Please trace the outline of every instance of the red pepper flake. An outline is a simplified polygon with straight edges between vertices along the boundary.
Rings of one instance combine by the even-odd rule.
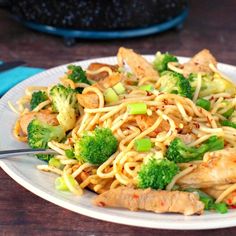
[[[105,207],[106,204],[103,202],[99,202],[97,205],[100,207]]]
[[[133,199],[139,199],[139,195],[135,194],[133,194]]]
[[[165,99],[163,101],[165,105],[168,105],[168,101],[169,100]]]
[[[232,204],[232,199],[228,199],[227,202],[229,205]]]
[[[163,201],[160,201],[160,205],[163,206],[165,205]]]

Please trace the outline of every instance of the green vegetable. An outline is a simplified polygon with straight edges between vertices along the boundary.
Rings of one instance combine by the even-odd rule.
[[[154,68],[160,73],[164,71],[168,70],[168,63],[171,62],[178,62],[178,59],[174,56],[168,53],[165,53],[163,54],[159,52],[157,52],[154,60],[153,63]]]
[[[147,85],[143,85],[139,87],[140,90],[144,90],[150,92],[154,90],[154,87],[152,85],[148,84]]]
[[[223,203],[216,203],[214,204],[213,209],[214,209],[219,213],[223,214],[228,212],[228,208],[226,203],[222,202]]]
[[[59,168],[60,169],[62,165],[61,166],[60,160],[59,160],[55,158],[51,158],[49,161],[49,166],[54,166],[52,167]]]
[[[75,157],[73,149],[69,149],[65,150],[65,152],[66,156],[70,159],[74,159]]]
[[[78,110],[78,102],[76,96],[76,94],[74,90],[70,88],[67,88],[60,84],[58,84],[51,88],[49,93],[52,101],[53,109],[54,111],[59,113],[57,116],[58,121],[61,126],[65,129],[65,131],[71,130],[75,126],[76,120],[76,114]]]
[[[109,103],[113,103],[118,101],[119,99],[118,95],[116,93],[112,88],[108,88],[104,93],[104,97],[106,102]]]
[[[222,126],[226,126],[231,127],[236,129],[236,123],[232,122],[228,120],[224,120],[220,121],[220,122]]]
[[[192,89],[190,85],[189,80],[185,79],[181,74],[174,72],[170,71],[166,71],[162,73],[160,79],[159,77],[160,83],[160,91],[168,93],[177,94],[182,95],[180,96],[186,97],[191,99],[192,97]]]
[[[201,107],[208,111],[211,109],[211,104],[209,100],[203,98],[200,98],[196,101],[196,105]]]
[[[138,173],[138,187],[143,189],[147,188],[158,189],[164,189],[172,180],[174,176],[178,173],[179,169],[179,167],[173,162],[166,159],[157,159],[151,158],[147,163],[142,165],[141,169]]]
[[[135,146],[136,151],[141,152],[146,152],[150,150],[152,146],[151,140],[148,138],[142,138],[144,139],[139,139],[135,140],[134,146]]]
[[[75,143],[75,155],[78,160],[86,162],[97,165],[101,165],[103,163],[114,153],[115,153],[118,147],[118,142],[115,136],[114,136],[109,128],[100,128],[96,127],[94,131],[85,133],[80,140]]]
[[[214,198],[213,198],[207,194],[202,191],[198,189],[192,188],[187,188],[189,189],[185,189],[185,191],[190,192],[194,192],[198,194],[199,196],[200,202],[201,200],[204,204],[204,209],[207,210],[214,210],[222,214],[227,213],[228,211],[228,209],[226,203],[215,203]]]
[[[64,129],[60,126],[52,126],[35,119],[30,122],[27,129],[28,135],[28,143],[30,147],[34,149],[41,148],[48,148],[48,142],[53,140],[57,141],[61,141],[65,136],[65,134]],[[50,155],[40,154],[36,156],[40,159],[48,162],[52,157],[54,155]]]
[[[64,191],[69,191],[69,188],[67,187],[65,179],[62,177],[58,177],[57,179],[56,177],[55,183],[55,187],[57,190]],[[74,179],[72,175],[67,174],[67,177],[71,185],[74,187],[78,186],[78,182]]]
[[[125,89],[124,85],[120,82],[118,83],[112,87],[113,89],[118,95],[123,94],[125,93]]]
[[[231,108],[224,113],[222,115],[226,118],[230,118],[228,117],[232,116],[233,112],[234,114],[235,108],[233,107]]]
[[[206,74],[202,76],[202,80],[201,87],[199,94],[199,97],[202,97],[209,96],[213,94],[221,93],[226,92],[232,95],[235,95],[236,93],[236,86],[231,82],[221,77],[217,74],[211,75],[213,74]],[[195,74],[190,74],[190,75],[188,79],[190,82],[191,86],[193,89],[194,92],[197,86],[197,75]]]
[[[55,180],[55,187],[57,190],[64,191],[69,191],[69,190],[63,178],[64,177],[57,177]]]
[[[68,79],[69,79],[76,83],[83,83],[91,85],[90,81],[87,79],[85,71],[80,67],[82,66],[70,65],[66,68],[68,68],[69,72],[67,72],[67,75]],[[84,88],[77,88],[76,91],[80,93],[82,93],[83,89]]]
[[[185,144],[180,138],[175,138],[170,144],[168,148],[166,153],[166,157],[170,160],[175,162],[176,163],[181,163],[188,162],[196,160],[201,160],[205,153],[211,151],[219,150],[224,148],[224,141],[223,139],[216,136],[211,136],[211,137],[198,147],[190,147]]]
[[[147,112],[147,105],[144,103],[131,103],[133,104],[129,104],[127,105],[128,113],[134,115],[142,114],[146,114]]]
[[[38,92],[34,92],[32,95],[30,102],[30,109],[33,110],[35,108],[41,103],[47,100],[48,98],[47,94],[45,93],[47,92],[41,91],[36,91]]]

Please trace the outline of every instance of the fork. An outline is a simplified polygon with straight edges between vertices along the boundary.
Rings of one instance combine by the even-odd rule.
[[[51,149],[16,149],[14,150],[6,150],[0,151],[0,159],[3,159],[11,157],[20,155],[33,154],[56,154],[57,152]]]

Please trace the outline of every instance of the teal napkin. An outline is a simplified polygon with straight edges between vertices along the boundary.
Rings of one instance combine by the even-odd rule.
[[[26,79],[31,76],[43,71],[45,69],[29,67],[25,66],[20,66],[15,68],[1,72],[0,73],[0,96],[1,96],[11,88],[17,84],[18,83]],[[2,63],[1,61],[0,64]]]

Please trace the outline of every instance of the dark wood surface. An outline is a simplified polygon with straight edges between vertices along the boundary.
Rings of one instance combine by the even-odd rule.
[[[191,56],[199,50],[206,48],[210,49],[219,60],[223,62],[236,65],[236,17],[235,13],[236,5],[236,0],[228,0],[224,1],[216,0],[192,0],[190,3],[190,14],[182,30],[173,30],[157,35],[133,39],[102,41],[79,40],[74,47],[65,47],[62,39],[32,31],[24,27],[10,18],[8,14],[0,9],[0,60],[12,60],[21,59],[26,61],[28,65],[37,67],[48,68],[72,61],[98,57],[115,55],[120,46],[130,47],[144,54],[153,54],[158,50],[171,52],[177,55],[187,56]],[[155,230],[128,226],[105,222],[97,220],[74,213],[54,205],[40,198],[26,190],[15,182],[0,169],[0,235],[123,235],[176,235],[192,235],[196,236],[201,235],[236,235],[236,228],[221,229],[206,231],[181,231]]]

